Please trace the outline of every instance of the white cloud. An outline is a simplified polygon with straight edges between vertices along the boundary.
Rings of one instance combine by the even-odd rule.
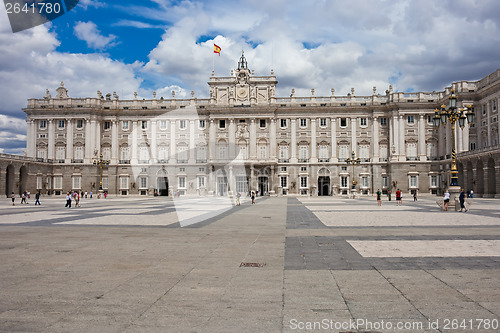
[[[98,28],[96,24],[90,21],[88,22],[84,22],[78,21],[74,28],[75,35],[81,40],[85,41],[88,47],[101,50],[116,45],[115,41],[117,38],[117,36],[113,35],[106,36],[102,35]]]
[[[97,0],[80,0],[78,4],[86,10],[90,7],[98,8],[107,6],[106,5],[106,4]]]

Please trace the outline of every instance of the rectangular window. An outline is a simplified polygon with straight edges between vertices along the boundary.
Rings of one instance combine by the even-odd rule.
[[[120,151],[120,159],[125,161],[128,160],[129,160],[129,148],[127,147],[122,147]]]
[[[327,119],[325,118],[321,118],[320,121],[320,127],[327,127]]]
[[[407,118],[408,120],[408,124],[414,124],[414,117],[413,115],[409,115]]]
[[[122,121],[122,129],[124,130],[128,130],[129,128],[129,121]]]
[[[104,124],[104,130],[109,130],[111,127],[111,122],[109,121],[105,121]]]
[[[129,177],[120,177],[120,189],[125,190],[129,188]]]
[[[146,121],[141,121],[141,129],[146,130],[148,126],[148,122]]]
[[[139,178],[140,182],[139,183],[140,189],[146,189],[147,187],[147,177],[141,177]]]
[[[178,162],[181,163],[187,163],[188,160],[187,151],[188,148],[184,146],[179,146],[178,149]]]
[[[260,126],[258,127],[263,128],[267,127],[266,126],[266,120],[264,119],[260,119]]]
[[[281,176],[280,179],[280,183],[282,188],[286,188],[288,187],[287,184],[287,176]]]
[[[263,145],[259,146],[259,159],[267,159],[267,147]]]
[[[37,176],[37,189],[39,190],[43,188],[43,177],[41,176]]]
[[[108,160],[110,160],[111,156],[111,148],[109,147],[105,147],[102,149],[103,159]]]
[[[47,121],[45,120],[40,120],[40,129],[45,129],[47,126]]]
[[[438,185],[438,179],[437,175],[431,175],[430,180],[430,186],[433,187],[437,187]]]
[[[300,119],[300,127],[303,128],[307,127],[307,119]]]
[[[369,162],[370,160],[370,145],[362,144],[363,145],[359,145],[359,156],[361,161],[364,162]]]
[[[341,118],[340,121],[340,127],[347,127],[347,118]]]
[[[282,160],[287,160],[289,159],[288,150],[288,146],[282,145],[279,148],[279,159]]]
[[[244,176],[236,176],[236,191],[240,193],[247,193],[248,191],[248,185],[247,178]]]
[[[179,129],[182,129],[180,130],[186,129],[186,120],[180,120],[179,123]]]
[[[54,189],[58,189],[58,190],[62,189],[63,177],[61,176],[55,176],[54,179]]]
[[[206,125],[206,121],[204,120],[199,120],[199,128],[201,129],[205,129]]]
[[[81,176],[74,176],[72,179],[73,185],[72,183],[72,188],[73,190],[77,189],[81,189]]]
[[[109,181],[108,177],[103,177],[102,180],[102,188],[104,189],[108,189],[109,187]]]
[[[302,165],[300,171],[302,172],[306,172],[307,171],[307,167],[303,166]]]
[[[307,162],[309,157],[308,150],[308,146],[299,146],[299,162]]]
[[[37,157],[41,159],[46,159],[47,157],[47,150],[45,149],[38,149],[37,152]]]
[[[360,126],[367,126],[367,118],[360,118]]]
[[[167,126],[167,124],[166,120],[160,120],[160,130],[166,130]]]
[[[204,146],[201,146],[197,147],[197,161],[200,163],[205,163],[206,159],[206,147]]]
[[[387,176],[383,176],[382,179],[382,187],[386,188],[387,186],[388,188],[388,178]]]
[[[418,180],[416,175],[411,175],[409,181],[410,179],[410,187],[418,187]]]
[[[367,188],[368,187],[369,187],[368,177],[362,177],[361,180],[361,187]]]
[[[58,123],[58,128],[61,129],[65,127],[65,120],[59,120]]]
[[[226,124],[225,120],[219,120],[219,128],[222,129],[226,128]]]
[[[83,120],[80,119],[76,121],[76,128],[78,129],[82,129],[83,127]]]
[[[319,148],[319,159],[324,160],[324,159],[328,159],[328,146],[326,145],[320,145]]]
[[[178,178],[179,182],[179,188],[184,189],[186,188],[186,178],[184,177],[180,177]]]
[[[300,179],[300,187],[303,188],[307,188],[307,183],[308,177],[306,176],[301,176]]]
[[[387,124],[387,118],[383,117],[381,118],[380,119],[380,125],[382,126],[386,126]]]
[[[198,189],[206,187],[205,186],[206,177],[204,176],[199,176],[197,177],[198,181],[198,187],[197,187]]]
[[[58,146],[60,147],[56,147],[56,157],[55,155],[56,160],[64,160],[65,158],[65,147],[63,146]]]
[[[281,167],[281,172],[286,172],[287,171],[287,167]]]
[[[350,148],[346,145],[340,145],[339,148],[339,158],[340,160],[344,160],[348,158],[349,156],[348,148]]]
[[[280,127],[282,128],[286,128],[287,126],[287,119],[281,119],[280,122]]]
[[[347,188],[348,186],[348,177],[346,176],[341,176],[341,188]]]

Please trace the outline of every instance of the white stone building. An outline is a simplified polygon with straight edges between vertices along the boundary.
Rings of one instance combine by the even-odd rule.
[[[71,98],[62,82],[54,97],[48,91],[43,99],[29,99],[26,109],[28,129],[27,156],[52,166],[50,173],[30,172],[36,187],[44,193],[57,194],[70,190],[95,191],[99,189],[100,169],[92,164],[101,154],[110,165],[102,168],[102,188],[111,194],[170,195],[174,193],[193,195],[225,195],[237,192],[256,191],[281,195],[329,195],[350,194],[353,180],[358,194],[370,194],[379,189],[386,191],[400,188],[403,192],[440,193],[447,185],[451,147],[449,126],[438,130],[433,127],[434,109],[447,101],[451,87],[441,92],[402,93],[392,91],[392,87],[380,94],[374,86],[371,96],[357,96],[354,89],[346,96],[336,96],[333,88],[330,96],[316,96],[312,88],[310,96],[296,96],[293,89],[289,97],[277,97],[275,93],[278,81],[272,70],[270,76],[257,76],[248,67],[243,54],[235,70],[228,77],[211,76],[209,81],[210,99],[197,99],[193,91],[190,99],[165,98],[154,95],[151,100],[121,100],[115,93],[104,96],[99,90],[96,97]],[[459,105],[471,104],[475,106],[479,122],[476,128],[457,130],[457,153],[466,153],[470,150],[499,145],[498,125],[499,71],[486,84],[482,81],[452,83],[459,97]],[[487,160],[487,169],[493,168],[493,178],[499,178],[499,160],[497,154],[493,161]],[[345,163],[352,153],[361,163],[352,165]],[[460,164],[461,178],[463,182],[464,166]],[[499,193],[497,184],[492,194]]]

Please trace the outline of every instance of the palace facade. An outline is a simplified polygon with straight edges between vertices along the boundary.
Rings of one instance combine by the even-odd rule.
[[[235,70],[228,77],[216,77],[213,72],[209,81],[210,99],[197,99],[193,91],[190,99],[164,98],[155,95],[149,100],[140,99],[120,100],[116,93],[104,95],[98,90],[96,97],[72,98],[62,82],[53,97],[48,90],[43,99],[29,99],[27,107],[23,109],[27,116],[27,161],[24,182],[17,168],[1,168],[6,194],[28,188],[32,193],[39,189],[43,194],[56,195],[72,190],[97,192],[100,186],[110,194],[127,195],[173,195],[227,195],[235,192],[286,195],[349,195],[354,187],[357,194],[371,194],[380,189],[386,192],[398,188],[407,193],[413,192],[440,194],[448,186],[451,149],[451,126],[435,129],[433,123],[434,109],[447,103],[452,88],[456,92],[459,107],[470,104],[474,106],[477,121],[455,132],[461,185],[487,197],[500,194],[500,175],[498,103],[500,96],[500,70],[479,81],[457,81],[441,92],[396,93],[391,87],[379,93],[375,86],[371,96],[357,96],[354,87],[347,96],[337,96],[332,88],[330,96],[316,96],[313,88],[309,96],[296,96],[293,89],[289,97],[277,97],[275,93],[278,81],[272,70],[269,76],[256,76],[242,55]],[[107,163],[101,167],[94,165],[102,156]],[[350,159],[359,163],[349,164]]]

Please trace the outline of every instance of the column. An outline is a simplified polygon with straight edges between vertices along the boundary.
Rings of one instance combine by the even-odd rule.
[[[311,163],[316,163],[318,162],[317,153],[317,141],[316,124],[316,120],[315,118],[311,118]]]
[[[405,141],[405,123],[403,117],[403,115],[400,115],[399,118],[399,160],[402,161],[406,161]]]
[[[189,143],[189,154],[188,159],[189,159],[188,163],[191,164],[195,164],[196,162],[196,155],[195,136],[195,120],[190,120],[190,124]]]
[[[55,135],[54,120],[49,118],[48,123],[48,157],[46,157],[50,160],[54,160],[55,158]]]
[[[66,163],[71,163],[71,162],[73,158],[73,151],[74,147],[73,140],[73,124],[72,119],[67,119],[66,122],[67,126],[66,141]]]
[[[137,154],[138,133],[136,132],[138,131],[137,127],[138,125],[136,120],[135,120],[133,121],[132,122],[132,144],[131,151],[130,162],[132,165],[136,165],[138,163]]]
[[[95,125],[95,134],[96,132],[95,139],[95,149],[98,153],[99,155],[102,151],[101,150],[101,122],[96,120]]]
[[[291,119],[291,150],[290,163],[298,163],[297,156],[297,148],[296,123],[296,119]]]
[[[378,117],[374,117],[373,120],[373,130],[371,148],[372,146],[372,155],[373,157],[372,161],[375,162],[379,162],[379,128]]]
[[[111,155],[111,159],[110,163],[112,164],[116,164],[118,163],[118,159],[119,151],[118,153],[119,148],[118,133],[118,122],[115,118],[112,122],[112,127],[111,131],[112,139]]]
[[[462,139],[463,141],[462,145],[464,150],[465,151],[469,151],[470,147],[469,138],[469,128],[470,130],[469,124],[467,124],[464,126]],[[499,141],[500,143],[500,139],[499,137]]]
[[[216,156],[215,150],[216,132],[215,123],[214,119],[210,119],[209,130],[209,160],[214,160]]]
[[[178,153],[176,145],[176,122],[173,118],[170,122],[170,150],[171,150],[169,162],[171,164],[176,164],[177,162]]]
[[[235,126],[235,122],[233,118],[229,119],[229,125],[228,132],[229,130],[228,137],[229,140],[228,145],[228,155],[230,160],[235,159],[236,151],[236,145],[235,132],[236,134]]]
[[[441,124],[438,130],[438,157],[447,155],[446,154],[446,128],[443,128],[443,127]]]
[[[426,122],[425,115],[421,114],[419,119],[418,128],[418,149],[417,153],[420,161],[426,161],[426,139],[425,141],[426,135],[426,128],[425,130]]]
[[[337,153],[337,137],[336,139],[337,134],[336,127],[336,118],[331,118],[331,162],[335,163],[338,162]]]
[[[391,148],[390,146],[392,158],[393,160],[397,160],[398,159],[399,151],[399,125],[398,116],[394,115],[392,119],[392,128],[393,138]]]
[[[87,163],[91,163],[92,156],[91,137],[90,119],[88,118],[86,119],[85,120],[85,150],[84,163],[89,164]]]
[[[351,124],[351,150],[355,152],[356,156],[357,158],[359,154],[357,150],[357,140],[356,136],[357,124],[357,118],[353,117],[354,118],[350,118]]]
[[[271,119],[270,128],[270,159],[273,160],[277,158],[277,148],[276,123],[276,119],[274,118]]]
[[[90,156],[92,159],[95,155],[96,151],[96,121],[95,119],[91,119],[90,124]]]
[[[257,151],[256,132],[256,126],[255,119],[251,119],[250,128],[250,160],[255,160],[257,157]]]
[[[464,151],[463,146],[463,131],[460,127],[457,120],[456,125],[456,132],[455,132],[457,140],[457,153],[463,152]]]
[[[30,118],[27,122],[28,126],[27,131],[27,156],[30,157],[35,158],[36,156],[36,124],[34,120]]]
[[[157,121],[155,120],[151,120],[151,150],[150,148],[151,153],[150,160],[152,164],[156,164],[158,155],[157,154]]]

